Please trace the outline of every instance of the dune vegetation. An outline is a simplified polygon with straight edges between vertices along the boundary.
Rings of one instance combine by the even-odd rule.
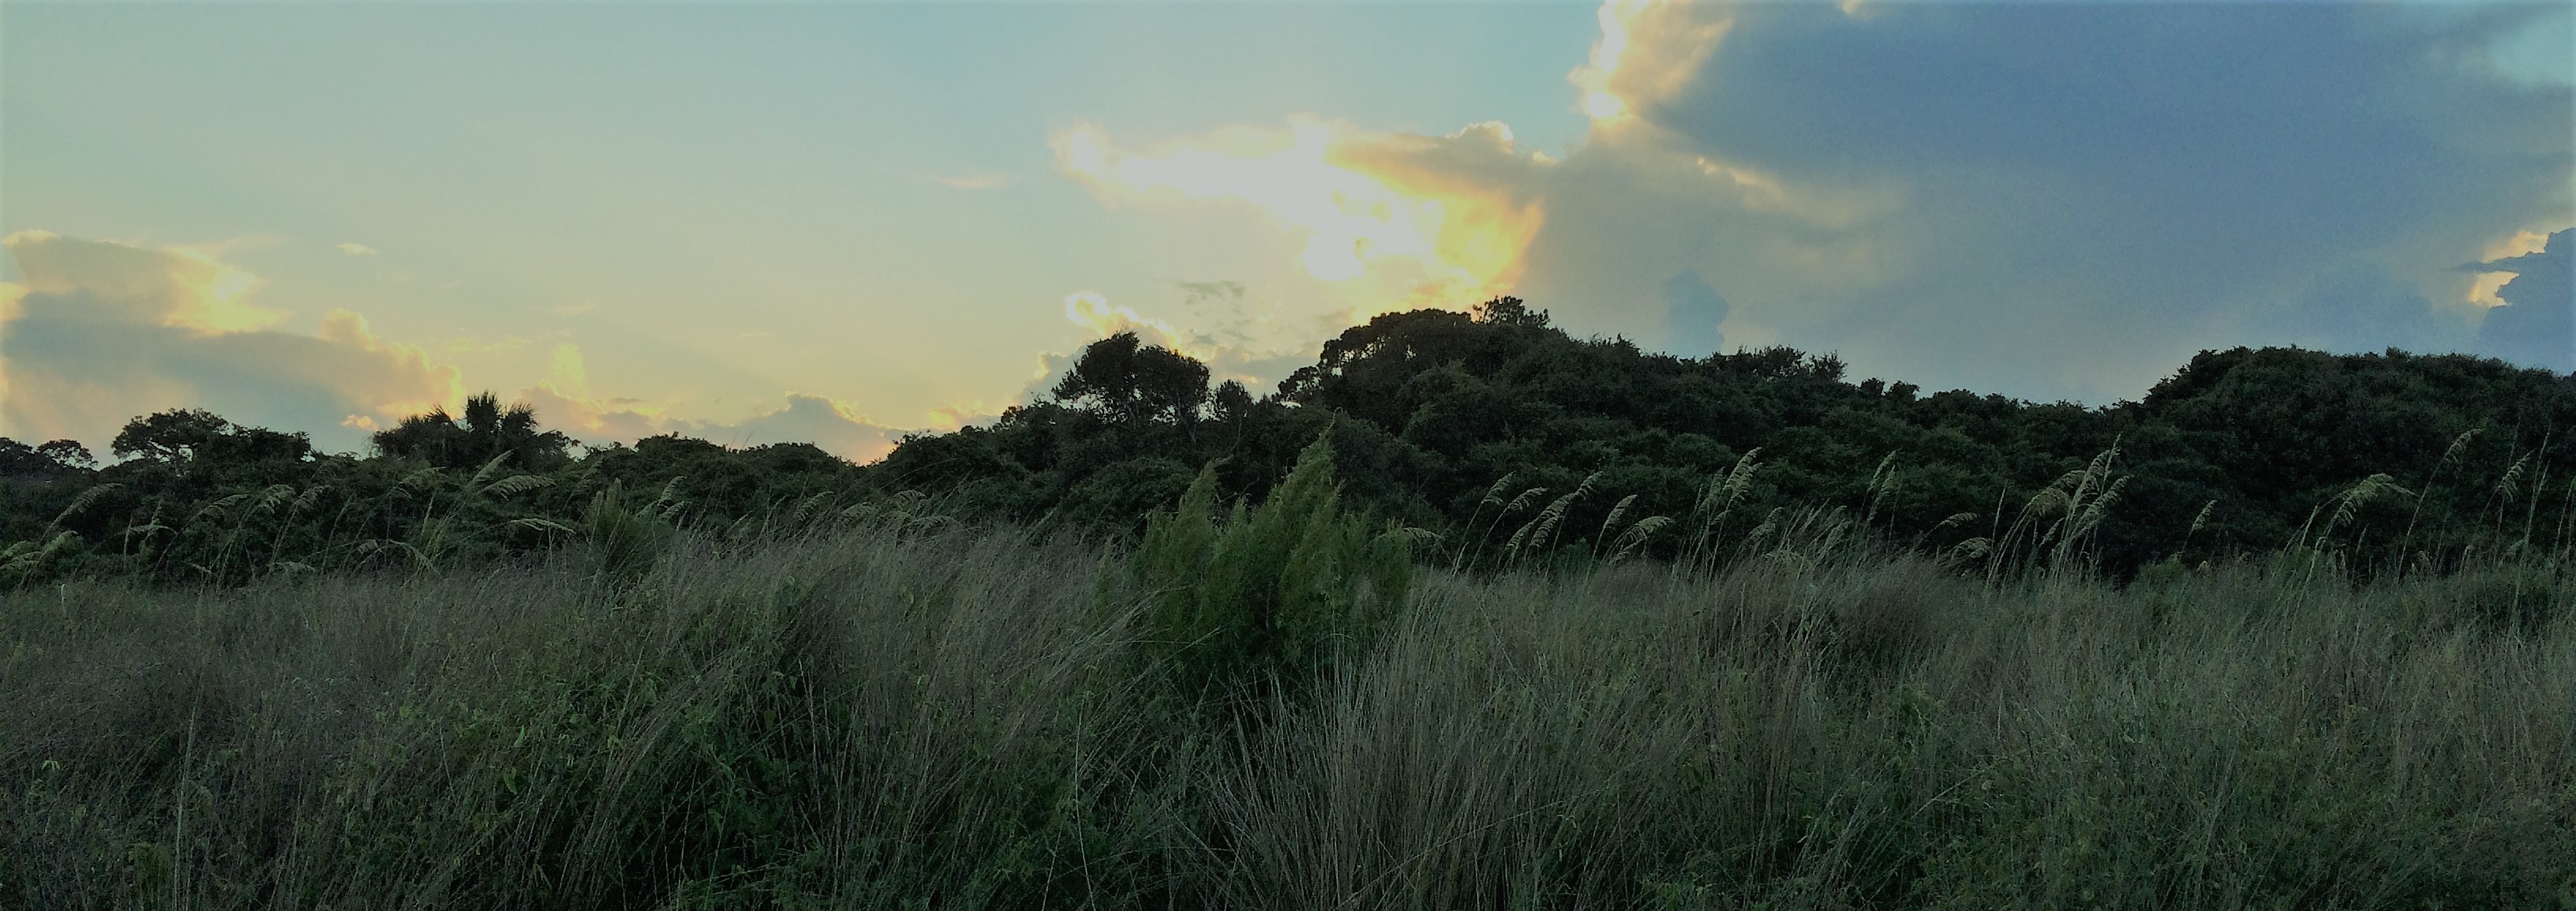
[[[1991,577],[1891,543],[1844,511],[1802,511],[1768,532],[1715,535],[1686,559],[1607,561],[1565,570],[1451,571],[1427,539],[1342,504],[1321,442],[1262,504],[1224,509],[1204,481],[1129,545],[952,518],[915,499],[737,538],[672,529],[641,507],[598,520],[544,560],[457,570],[286,575],[236,587],[159,588],[114,577],[20,587],[0,600],[0,897],[6,907],[375,908],[425,907],[2060,908],[2547,908],[2576,900],[2576,597],[2560,550],[2414,578],[2359,581],[2324,552],[2151,570],[2121,587],[2062,563]]]
[[[75,442],[0,447],[0,908],[2576,908],[2576,485],[2576,378],[2457,356],[2207,352],[2141,401],[2093,409],[1844,379],[1840,362],[1781,349],[1686,360],[1568,336],[1509,298],[1469,315],[1421,310],[1358,326],[1260,400],[1179,354],[1117,335],[1087,350],[1049,398],[861,467],[798,444],[733,449],[674,436],[586,450],[490,395],[377,432],[370,455],[320,453],[306,437],[180,410],[134,419],[102,468]]]

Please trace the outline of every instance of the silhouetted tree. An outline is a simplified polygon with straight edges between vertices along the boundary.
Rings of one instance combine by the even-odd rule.
[[[1134,332],[1121,332],[1087,346],[1052,393],[1057,399],[1094,408],[1129,422],[1166,419],[1185,426],[1193,423],[1208,394],[1209,370],[1201,362],[1160,346],[1142,345]]]
[[[86,448],[73,440],[54,440],[32,447],[12,439],[0,438],[0,476],[47,478],[80,473],[95,467],[95,460]]]
[[[370,438],[380,453],[395,457],[418,459],[443,467],[473,467],[506,453],[509,466],[522,471],[543,471],[567,463],[570,438],[560,432],[540,429],[532,406],[521,402],[502,408],[495,394],[488,391],[468,398],[461,424],[442,408],[409,417],[395,427],[377,432]]]
[[[168,464],[182,464],[233,430],[231,422],[208,411],[196,409],[178,409],[136,418],[129,422],[112,441],[111,452],[119,458],[137,457]]]
[[[77,441],[66,439],[57,439],[38,445],[36,451],[50,458],[58,464],[70,469],[89,469],[96,467],[96,459],[86,447]]]

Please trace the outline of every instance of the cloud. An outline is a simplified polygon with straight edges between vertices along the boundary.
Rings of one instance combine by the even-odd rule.
[[[1306,273],[1333,285],[1344,295],[1349,321],[1418,306],[1465,307],[1508,289],[1517,277],[1522,251],[1544,220],[1544,212],[1528,191],[1548,163],[1516,155],[1508,126],[1481,122],[1444,137],[1368,132],[1339,122],[1299,117],[1280,127],[1235,126],[1137,149],[1120,148],[1099,125],[1079,125],[1051,136],[1059,168],[1110,202],[1158,205],[1198,202],[1245,203],[1306,242],[1299,261]]]
[[[1174,286],[1185,293],[1184,306],[1197,307],[1210,302],[1240,303],[1247,289],[1242,283],[1230,281],[1209,281],[1203,282],[1175,281]]]
[[[2046,398],[2135,396],[2196,348],[2317,338],[2438,350],[2465,341],[2475,288],[2453,263],[2576,222],[2569,88],[2507,82],[2469,60],[2546,9],[2502,8],[2452,15],[2370,5],[1886,4],[1845,11],[1826,5],[1615,3],[1604,5],[1602,43],[1572,77],[1594,130],[1544,181],[1536,202],[1548,219],[1525,253],[1522,292],[1579,331],[1664,335],[1665,278],[1689,269],[1731,305],[1730,337],[1841,351],[1867,372]]]
[[[1579,90],[1578,106],[1598,128],[1613,128],[1634,120],[1639,102],[1659,100],[1678,91],[1734,25],[1732,15],[1703,16],[1687,5],[1637,0],[1607,0],[1597,14],[1601,35],[1592,48],[1588,64],[1571,71],[1569,79]],[[1846,13],[1857,9],[1856,5],[1846,5]]]
[[[0,328],[0,433],[33,439],[72,438],[101,449],[130,417],[178,407],[205,407],[244,423],[311,432],[328,448],[357,449],[368,425],[461,399],[457,369],[433,362],[421,348],[375,336],[362,316],[345,310],[330,311],[313,335],[270,329],[286,315],[252,303],[261,280],[201,249],[142,247],[25,230],[2,239],[25,281],[0,297],[14,299]]]
[[[373,248],[363,244],[351,242],[345,242],[334,245],[336,249],[347,255],[357,257],[366,257],[378,255],[378,251]]]
[[[2477,335],[2476,351],[2528,366],[2542,367],[2561,372],[2576,371],[2576,286],[2576,256],[2571,256],[2571,237],[2576,231],[2562,230],[2548,235],[2542,250],[2486,261],[2474,267],[2490,274],[2507,274],[2513,276],[2493,292],[2504,303],[2486,311]]]
[[[848,403],[816,395],[788,393],[785,406],[731,423],[681,422],[674,426],[682,432],[734,446],[745,446],[784,442],[811,442],[825,450],[857,462],[871,462],[891,451],[907,431],[871,422]]]
[[[204,336],[255,330],[279,322],[285,313],[252,305],[248,298],[265,284],[256,276],[222,262],[208,249],[187,247],[147,248],[64,237],[48,231],[30,230],[10,234],[0,242],[18,261],[29,301],[79,296],[95,318],[176,328]]]
[[[1665,307],[1664,350],[1682,357],[1699,358],[1722,350],[1723,336],[1719,328],[1731,310],[1731,305],[1694,271],[1687,269],[1676,273],[1662,284]]]
[[[2245,336],[2270,344],[2285,344],[2340,353],[2369,353],[2393,347],[2418,351],[2466,351],[2474,334],[2472,315],[2461,308],[2438,305],[2413,285],[2384,268],[2363,264],[2321,274],[2303,290],[2251,313],[2244,322]]]
[[[909,430],[872,422],[851,404],[822,396],[788,392],[783,406],[731,422],[674,418],[667,410],[631,399],[592,397],[583,356],[576,345],[561,344],[552,348],[547,376],[518,396],[535,407],[541,422],[589,445],[629,442],[652,435],[681,434],[739,447],[787,442],[810,442],[836,455],[862,464],[883,457]]]
[[[2549,234],[2539,231],[2526,230],[2517,232],[2488,246],[2479,259],[2483,262],[2511,258],[2523,255],[2544,252],[2549,239]]]
[[[436,362],[423,347],[384,339],[356,312],[332,309],[310,335],[273,329],[287,314],[258,306],[252,298],[263,282],[203,248],[148,248],[26,230],[4,239],[25,282],[0,285],[0,434],[33,439],[72,438],[101,450],[129,418],[176,407],[207,408],[240,423],[311,432],[326,449],[363,450],[368,432],[437,408],[457,409],[465,387],[456,367]],[[579,347],[568,343],[552,347],[546,376],[518,396],[538,407],[541,421],[587,443],[602,444],[673,432],[735,445],[809,441],[846,458],[865,462],[882,456],[907,430],[871,421],[849,402],[789,391],[782,405],[732,421],[679,418],[664,408],[632,399],[593,396]],[[509,335],[496,341],[470,338],[448,342],[446,350],[510,350],[535,341]],[[953,409],[939,419],[954,422],[967,412]]]
[[[452,353],[500,353],[520,350],[536,344],[538,340],[513,334],[506,334],[496,338],[487,338],[479,336],[463,336],[447,339],[438,344],[443,350]],[[563,333],[551,333],[559,337]]]
[[[1280,332],[1271,309],[1250,298],[1247,287],[1235,282],[1176,282],[1188,295],[1184,305],[1200,309],[1198,325],[1187,329],[1121,305],[1113,305],[1099,292],[1079,291],[1064,297],[1065,320],[1086,330],[1083,345],[1120,332],[1135,332],[1143,342],[1169,349],[1202,362],[1210,369],[1212,385],[1236,380],[1259,394],[1313,360],[1317,334],[1339,330],[1337,320],[1325,319]],[[1079,351],[1040,353],[1032,378],[1018,396],[1021,403],[1044,400],[1071,367]]]
[[[2567,85],[2502,79],[2484,55],[2551,11],[2540,6],[2457,9],[2311,4],[1743,4],[1612,0],[1599,9],[1600,38],[1568,78],[1591,131],[1564,157],[1516,153],[1507,125],[1479,123],[1443,137],[1374,131],[1311,117],[1276,126],[1230,126],[1132,148],[1085,124],[1052,135],[1058,166],[1114,205],[1244,204],[1304,242],[1300,265],[1345,293],[1348,323],[1409,306],[1457,306],[1506,291],[1535,301],[1576,333],[1621,334],[1683,352],[1724,341],[1841,351],[1859,370],[1931,384],[2101,402],[2139,394],[2199,348],[2294,342],[2344,350],[2452,350],[2477,343],[2480,309],[2509,300],[2507,267],[2463,275],[2455,263],[2521,256],[2576,220],[2576,94]],[[2541,317],[2535,308],[2493,312],[2500,326]]]

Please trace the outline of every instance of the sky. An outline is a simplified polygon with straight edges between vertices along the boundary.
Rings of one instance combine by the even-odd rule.
[[[189,406],[359,452],[371,430],[490,389],[593,445],[677,432],[736,446],[806,441],[865,462],[911,432],[952,430],[1038,396],[1084,343],[1128,329],[1262,389],[1312,360],[1325,339],[1376,314],[1519,295],[1569,330],[1690,357],[1778,344],[1841,355],[1858,375],[2096,405],[2137,398],[2198,350],[2245,345],[2467,352],[2576,371],[2569,234],[2576,206],[2576,5],[2533,3],[1577,3],[30,3],[0,0],[0,435],[80,440],[99,452],[130,417]]]

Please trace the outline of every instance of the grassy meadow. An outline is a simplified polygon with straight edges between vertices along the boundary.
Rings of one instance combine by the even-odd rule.
[[[2576,587],[2553,558],[2482,564],[2437,577],[2356,583],[2314,555],[2155,568],[2121,587],[2070,572],[1987,578],[1852,535],[1786,534],[1723,558],[1484,574],[1391,569],[1378,540],[1293,478],[1268,507],[1227,517],[1160,517],[1136,545],[897,516],[738,542],[680,532],[643,561],[583,552],[476,571],[287,575],[239,588],[166,589],[113,580],[23,586],[0,597],[0,908],[2576,908]]]

